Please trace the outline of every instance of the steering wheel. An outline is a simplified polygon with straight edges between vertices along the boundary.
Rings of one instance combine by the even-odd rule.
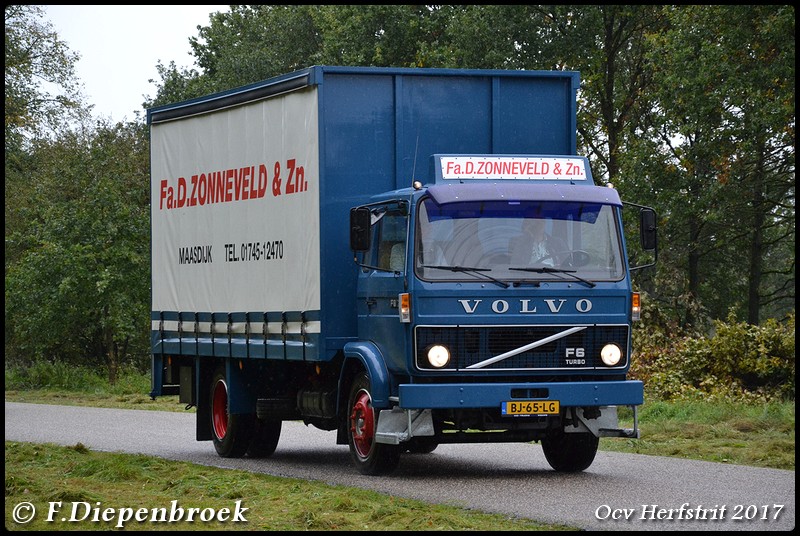
[[[541,264],[548,259],[552,259],[553,263],[559,266],[576,268],[587,265],[591,259],[590,254],[584,250],[571,250],[548,254],[534,261],[535,265]]]

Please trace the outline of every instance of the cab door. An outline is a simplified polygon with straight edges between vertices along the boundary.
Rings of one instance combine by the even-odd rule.
[[[372,215],[370,249],[365,252],[359,275],[357,299],[359,339],[373,342],[380,348],[389,370],[404,370],[406,361],[408,323],[401,323],[398,304],[400,294],[406,291],[406,272],[408,264],[408,212],[406,204],[391,203],[371,207]]]

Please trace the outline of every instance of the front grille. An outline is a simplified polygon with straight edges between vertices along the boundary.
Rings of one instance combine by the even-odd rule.
[[[418,326],[415,330],[416,363],[418,368],[424,370],[495,371],[557,369],[619,369],[627,366],[628,325],[548,326]],[[445,345],[451,352],[451,362],[443,369],[435,369],[428,364],[427,351],[434,344]],[[607,343],[616,343],[622,351],[623,359],[616,367],[606,367],[600,359],[600,351]]]

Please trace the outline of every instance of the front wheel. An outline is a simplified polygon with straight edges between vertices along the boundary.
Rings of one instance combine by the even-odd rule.
[[[438,447],[438,443],[433,438],[423,437],[414,437],[405,445],[408,452],[414,454],[428,454],[433,452]]]
[[[214,446],[219,456],[227,458],[236,458],[244,456],[248,449],[252,438],[255,418],[255,414],[230,414],[228,410],[229,406],[229,397],[228,384],[223,367],[215,373],[211,386],[210,400],[211,404],[211,426]]]
[[[562,472],[579,472],[588,468],[594,460],[599,444],[599,438],[590,433],[565,433],[560,430],[544,438],[541,442],[543,451],[548,462],[555,471]]]
[[[360,473],[371,476],[375,476],[392,472],[398,466],[400,455],[400,448],[396,445],[377,443],[375,439],[378,415],[372,405],[370,380],[366,374],[362,374],[353,382],[348,401],[347,431],[351,457]]]

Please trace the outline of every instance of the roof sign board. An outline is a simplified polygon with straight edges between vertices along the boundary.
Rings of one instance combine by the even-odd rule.
[[[437,182],[451,180],[518,180],[522,181],[587,182],[592,185],[591,175],[585,158],[577,156],[523,156],[501,155],[434,155]]]

